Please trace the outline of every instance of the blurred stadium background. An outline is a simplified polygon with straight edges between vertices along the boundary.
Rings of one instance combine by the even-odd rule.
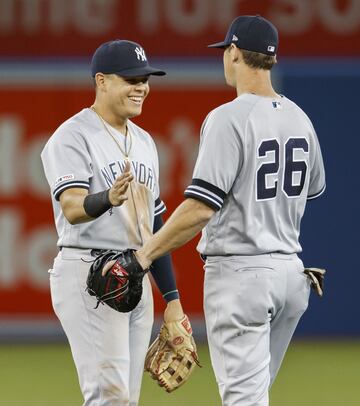
[[[328,270],[325,297],[321,300],[312,295],[309,309],[303,318],[272,394],[273,405],[360,405],[360,314],[358,300],[360,276],[356,255],[359,241],[359,181],[357,177],[360,147],[359,126],[360,62],[360,0],[15,0],[0,0],[0,344],[0,377],[9,384],[0,399],[0,405],[77,405],[81,403],[70,355],[61,329],[52,311],[48,285],[48,270],[56,253],[56,239],[48,187],[43,174],[39,154],[46,140],[60,123],[81,109],[91,105],[94,97],[89,67],[91,55],[98,45],[110,39],[127,38],[142,44],[152,64],[168,71],[166,78],[151,78],[151,93],[145,104],[143,114],[135,120],[154,136],[160,153],[162,195],[170,214],[182,199],[182,192],[190,180],[197,152],[200,124],[211,109],[235,97],[234,91],[226,87],[223,77],[221,51],[207,49],[205,45],[224,38],[229,23],[239,14],[260,14],[269,19],[278,27],[280,34],[279,62],[274,72],[277,91],[292,99],[304,109],[313,121],[321,143],[327,172],[327,192],[321,199],[310,202],[302,226],[303,261],[308,266],[324,267]],[[174,260],[183,303],[192,320],[196,338],[201,342],[206,367],[196,373],[194,381],[177,394],[167,397],[145,379],[141,405],[164,404],[219,405],[215,383],[208,359],[202,309],[202,264],[195,250],[196,240],[175,253]],[[163,308],[161,297],[156,293],[156,309],[159,323]]]

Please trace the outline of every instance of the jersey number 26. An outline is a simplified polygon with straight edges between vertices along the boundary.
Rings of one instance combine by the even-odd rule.
[[[284,162],[280,162],[280,146],[278,140],[274,139],[266,140],[262,141],[258,148],[257,158],[261,159],[268,156],[268,154],[273,153],[274,159],[260,165],[257,171],[257,185],[256,190],[257,196],[257,200],[266,200],[275,198],[277,194],[278,179],[280,164],[283,171],[283,181],[282,190],[289,198],[299,196],[303,190],[308,166],[306,160],[295,160],[294,155],[294,150],[302,150],[304,153],[308,153],[309,147],[307,140],[304,138],[289,138],[286,142],[283,149],[284,153]],[[271,174],[274,180],[271,187],[267,183],[267,179]],[[295,180],[295,175],[297,175]]]

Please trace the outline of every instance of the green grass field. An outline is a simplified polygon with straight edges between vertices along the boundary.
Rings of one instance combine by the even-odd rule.
[[[271,406],[360,406],[360,341],[338,341],[334,342],[308,341],[294,341],[290,348],[271,393]],[[80,406],[82,401],[69,349],[64,345],[5,346],[0,346],[0,380],[1,384],[0,405],[13,406]],[[176,405],[199,406],[216,406],[220,405],[216,384],[212,371],[207,347],[203,345],[200,349],[200,357],[203,365],[203,369],[197,369],[188,383],[173,394],[165,394],[148,376],[144,376],[140,406],[169,406]]]

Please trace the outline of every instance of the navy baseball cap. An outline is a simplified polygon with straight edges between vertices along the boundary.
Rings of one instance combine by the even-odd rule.
[[[209,45],[210,48],[224,48],[233,43],[239,48],[268,55],[275,55],[278,48],[278,32],[275,26],[269,21],[259,15],[254,16],[244,15],[236,18],[231,24],[227,33],[224,41]]]
[[[92,58],[91,65],[91,73],[93,77],[99,72],[106,74],[117,74],[124,77],[131,77],[153,75],[163,76],[167,73],[163,71],[150,66],[146,57],[144,49],[138,44],[134,42],[126,40],[115,40],[104,43],[97,48]]]

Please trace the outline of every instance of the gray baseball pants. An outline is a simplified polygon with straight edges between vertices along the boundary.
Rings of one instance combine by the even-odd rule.
[[[269,406],[269,389],[277,374],[290,341],[301,316],[307,308],[310,290],[310,283],[303,271],[303,264],[296,254],[289,255],[274,253],[256,256],[219,256],[207,257],[205,265],[204,298],[204,307],[208,340],[211,359],[223,406]]]
[[[91,262],[85,262],[95,260],[90,254],[90,250],[64,247],[55,259],[53,268],[49,271],[52,302],[54,310],[61,323],[69,341],[73,358],[76,366],[80,386],[84,399],[83,406],[137,406],[139,397],[145,357],[150,339],[153,321],[153,301],[151,285],[148,276],[144,277],[142,298],[138,305],[131,313],[120,313],[106,305],[101,304],[95,309],[97,300],[86,292],[86,280]]]

